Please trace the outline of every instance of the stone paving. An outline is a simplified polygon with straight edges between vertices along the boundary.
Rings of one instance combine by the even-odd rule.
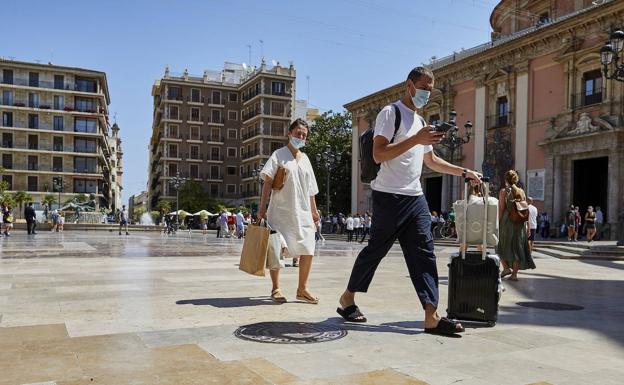
[[[378,270],[369,293],[358,296],[358,303],[370,321],[366,324],[344,324],[335,312],[337,299],[346,284],[351,266],[362,245],[329,241],[318,247],[310,282],[311,291],[322,298],[318,306],[294,301],[298,269],[287,266],[282,275],[283,292],[292,302],[280,305],[269,301],[270,279],[250,276],[236,270],[242,241],[183,233],[169,237],[154,233],[139,233],[121,237],[109,232],[41,233],[31,238],[16,231],[10,239],[0,238],[0,385],[43,384],[49,385],[102,384],[364,384],[621,384],[624,377],[624,340],[620,324],[624,316],[624,261],[562,260],[538,257],[536,270],[521,273],[519,282],[505,281],[498,324],[493,328],[468,328],[461,338],[437,337],[422,333],[423,314],[407,274],[399,245],[395,245]],[[310,332],[302,337],[315,337],[315,330],[334,332],[343,337],[326,342],[291,344],[263,343],[238,338],[233,334],[242,326],[275,321],[284,338],[303,324]],[[447,260],[454,247],[436,247],[441,281],[441,304],[446,304]],[[558,310],[549,309],[549,303],[560,304]]]

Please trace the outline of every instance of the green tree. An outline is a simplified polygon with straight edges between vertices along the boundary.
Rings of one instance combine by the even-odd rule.
[[[211,198],[199,183],[193,180],[189,180],[180,191],[179,196],[179,208],[187,211],[191,213],[194,213],[203,209],[209,209],[216,205],[216,201]]]
[[[351,115],[348,111],[335,113],[329,110],[315,121],[311,128],[303,151],[308,155],[313,167],[319,189],[319,193],[316,197],[317,206],[325,215],[327,210],[327,177],[329,172],[329,181],[330,189],[329,193],[331,213],[348,213],[350,209],[351,183],[351,149],[352,127]],[[323,153],[329,145],[330,152],[335,155],[340,154],[341,158],[339,162],[332,164],[328,171],[323,162],[317,162],[317,156]]]
[[[52,194],[49,194],[45,196],[42,201],[42,204],[47,204],[48,208],[51,210],[53,205],[57,202],[56,196]]]
[[[33,200],[32,196],[26,192],[22,191],[17,191],[13,196],[14,201],[18,206],[18,216],[19,218],[22,214],[23,204],[25,203],[32,202]]]
[[[87,202],[89,198],[86,194],[82,193],[78,193],[80,194],[76,194],[73,199],[75,203],[83,203]]]
[[[136,223],[140,222],[140,219],[142,215],[146,212],[146,208],[144,207],[137,207],[133,209],[133,221]]]
[[[159,211],[160,212],[165,211],[167,212],[171,210],[171,202],[167,200],[159,200],[157,203],[156,207]]]
[[[156,210],[154,210],[149,213],[151,214],[154,224],[159,223],[161,212]]]

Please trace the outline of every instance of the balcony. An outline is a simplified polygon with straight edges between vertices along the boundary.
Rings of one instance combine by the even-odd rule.
[[[242,113],[242,120],[245,121],[246,121],[260,114],[261,113],[257,110],[254,110],[248,113]]]
[[[211,154],[207,154],[206,157],[206,161],[214,161],[221,162],[224,160],[224,156],[222,155]]]
[[[582,108],[599,104],[603,103],[603,96],[606,95],[606,88],[602,88],[592,93],[589,94],[586,92],[571,95],[572,105],[573,109]]]
[[[211,135],[207,135],[206,137],[206,141],[208,142],[219,143],[224,143],[225,139],[223,136]]]
[[[242,159],[246,159],[251,158],[255,156],[259,156],[264,155],[261,153],[263,152],[258,149],[254,150],[252,150],[248,152],[243,152],[241,156],[242,156]]]
[[[182,95],[165,95],[165,97],[163,99],[164,101],[169,102],[177,102],[182,103],[184,99]]]
[[[219,116],[212,116],[207,119],[207,123],[212,124],[224,124],[225,120],[223,117]]]
[[[254,129],[246,131],[241,137],[243,141],[245,141],[251,138],[262,134],[262,132],[259,127]]]
[[[195,97],[187,96],[186,99],[187,102],[192,103],[202,104],[205,103],[205,98],[203,97]]]
[[[224,105],[225,100],[222,98],[208,98],[207,101],[208,104],[212,106],[216,106],[223,107]]]
[[[512,112],[508,112],[507,114],[501,115],[496,114],[487,117],[487,124],[489,129],[492,129],[506,127],[510,126],[512,121],[511,116],[512,118]]]
[[[60,83],[52,81],[44,81],[40,80],[31,82],[29,79],[15,78],[15,77],[10,81],[2,81],[2,84],[10,84],[14,85],[48,89],[55,90],[75,91],[89,93],[98,93],[97,86],[93,87],[85,84],[73,83]]]
[[[258,197],[260,196],[258,190],[253,190],[255,191],[247,191],[243,192],[240,194],[243,198],[247,198]]]
[[[206,173],[205,172],[204,177],[207,181],[219,181],[223,180],[223,175],[220,173]]]

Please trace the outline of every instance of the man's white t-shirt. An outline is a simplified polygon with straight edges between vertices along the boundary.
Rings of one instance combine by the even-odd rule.
[[[353,223],[354,221],[353,227],[355,228],[359,228],[360,226],[360,218],[356,216],[356,217],[353,218]]]
[[[529,213],[529,228],[532,229],[537,229],[537,223],[538,209],[534,206],[531,203],[528,207]]]
[[[416,145],[399,156],[387,161],[382,162],[380,170],[376,178],[371,183],[371,189],[378,191],[413,196],[423,195],[423,191],[420,183],[424,154],[433,150],[432,145]],[[397,103],[401,116],[401,123],[392,143],[399,143],[418,133],[424,127],[424,120],[415,112],[399,101]],[[388,105],[381,110],[376,119],[374,136],[382,135],[390,141],[393,137],[395,126],[395,113],[393,105]]]
[[[352,230],[354,229],[353,224],[354,226],[354,221],[352,217],[348,217],[346,220],[346,229],[348,230]]]

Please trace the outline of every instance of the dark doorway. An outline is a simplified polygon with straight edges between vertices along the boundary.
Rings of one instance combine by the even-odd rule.
[[[595,158],[573,161],[573,202],[569,203],[579,206],[582,218],[584,216],[588,205],[595,207],[599,205],[607,221],[606,214],[608,211],[607,205],[608,181],[608,157]]]
[[[424,190],[426,198],[430,211],[435,211],[439,214],[441,212],[442,194],[442,183],[443,179],[441,175],[438,177],[434,177],[426,178],[425,181]]]

